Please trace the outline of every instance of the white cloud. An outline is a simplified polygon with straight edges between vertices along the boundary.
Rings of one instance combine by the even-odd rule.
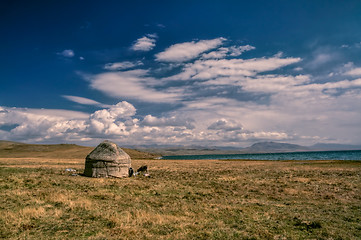
[[[122,62],[108,63],[104,65],[104,69],[109,70],[115,71],[124,70],[132,68],[143,65],[144,64],[140,61],[132,62],[128,61],[124,61]]]
[[[281,51],[280,51],[274,55],[274,57],[279,58],[283,57],[284,53]]]
[[[156,34],[147,34],[147,35],[140,38],[135,41],[135,42],[131,47],[132,50],[137,51],[148,51],[152,50],[155,46],[155,44],[157,36]]]
[[[10,140],[19,140],[27,142],[40,141],[44,141],[48,139],[54,139],[58,138],[62,141],[65,139],[64,136],[78,135],[79,128],[84,120],[89,116],[86,113],[65,110],[51,109],[35,109],[13,108],[4,108],[0,113],[0,125],[10,123],[16,125],[16,127],[7,132],[3,135],[4,138]],[[66,122],[66,128],[67,133],[63,132],[60,128],[64,128]]]
[[[164,118],[166,117],[158,118],[151,115],[146,115],[141,123],[146,126],[155,126],[159,127],[172,126],[183,126],[187,128],[188,129],[193,129],[195,128],[193,124],[194,120],[189,118],[187,119],[186,119],[179,117],[171,116],[173,117]]]
[[[233,120],[228,120],[223,118],[219,120],[218,120],[210,125],[208,128],[208,130],[218,130],[231,131],[242,130],[243,128],[243,126],[242,125],[238,123]]]
[[[246,45],[242,46],[233,46],[229,48],[230,56],[238,56],[242,54],[244,52],[256,49],[254,46],[249,45]]]
[[[136,119],[131,119],[131,117],[135,115],[136,111],[135,107],[131,104],[124,101],[112,106],[108,109],[99,110],[90,115],[89,119],[86,123],[86,133],[90,135],[95,135],[102,136],[106,135],[108,136],[117,135],[121,136],[122,135],[129,135],[132,131],[132,129],[136,124],[138,120]]]
[[[94,100],[82,97],[74,96],[64,95],[61,97],[63,97],[68,100],[71,101],[81,104],[86,105],[104,105]]]
[[[250,45],[246,45],[244,46],[237,46],[225,47],[221,47],[215,50],[208,53],[204,53],[202,56],[202,59],[220,59],[224,58],[228,56],[235,57],[241,55],[243,52],[248,51],[255,49],[256,48]]]
[[[202,53],[218,47],[227,39],[223,38],[217,38],[210,40],[201,40],[196,42],[194,41],[175,44],[167,48],[166,50],[155,55],[157,61],[164,62],[183,62],[191,60],[197,57]]]
[[[115,135],[129,135],[136,127],[137,119],[132,119],[136,111],[133,105],[126,102],[121,102],[106,109],[97,111],[90,115],[86,114],[62,110],[45,110],[9,108],[4,108],[0,113],[0,126],[10,122],[17,125],[16,127],[7,132],[5,137],[8,139],[15,139],[29,141],[47,141],[59,139],[63,141],[81,141],[95,136],[105,138]],[[54,112],[61,113],[65,113],[61,117],[53,114]],[[71,117],[69,113],[74,113]]]
[[[310,81],[310,77],[306,75],[291,76],[273,75],[262,75],[255,78],[245,78],[239,82],[239,85],[242,86],[243,90],[251,92],[273,93],[277,93],[281,91],[288,91],[292,87],[301,85],[306,84]]]
[[[361,87],[361,77],[360,79],[356,79],[351,81],[350,80],[346,80],[334,82],[329,82],[321,84],[317,84],[317,83],[310,84],[298,86],[294,86],[293,88],[289,88],[287,92],[303,92],[301,93],[308,92],[317,91],[321,92],[325,90],[336,89],[347,89],[355,87]]]
[[[311,83],[311,76],[309,75],[286,76],[280,75],[256,75],[258,76],[244,77],[240,76],[220,77],[210,80],[201,83],[201,85],[220,85],[241,86],[243,91],[250,92],[268,93],[275,94],[279,94],[283,92],[292,93],[295,97],[317,91],[321,93],[326,90],[328,91],[324,93],[333,93],[329,90],[348,89],[361,87],[361,79],[347,80],[333,82],[321,83]]]
[[[348,73],[349,72],[354,69],[355,69],[354,63],[353,62],[349,62],[340,66],[334,67],[333,67],[331,72],[326,76],[331,77],[334,79],[341,80],[344,75],[348,75]],[[355,76],[357,76],[358,75],[353,75]],[[351,75],[349,75],[349,76],[353,76]]]
[[[86,113],[78,111],[65,110],[61,109],[44,109],[24,108],[13,108],[3,107],[1,111],[1,106],[0,108],[0,114],[3,110],[3,114],[5,112],[9,112],[13,113],[17,115],[42,116],[44,116],[52,118],[59,118],[66,119],[70,118],[79,119],[84,119],[88,116]],[[10,119],[7,120],[11,121]]]
[[[58,52],[57,54],[62,56],[64,57],[71,58],[75,56],[75,55],[74,51],[70,49],[66,49],[66,50],[61,51],[63,52]]]
[[[119,118],[125,119],[126,118],[131,117],[135,115],[136,111],[135,107],[131,104],[125,101],[124,101],[111,106],[107,109],[97,110],[99,111],[94,112],[91,116],[92,119],[111,119],[111,121],[115,120]]]
[[[226,57],[228,52],[229,52],[229,49],[224,47],[220,47],[222,48],[218,48],[216,51],[212,51],[208,53],[203,54],[202,57],[204,59],[220,59]]]
[[[166,80],[187,80],[198,79],[202,80],[211,79],[227,76],[253,76],[260,72],[271,71],[295,63],[300,62],[302,58],[278,58],[274,57],[272,58],[259,58],[243,60],[244,59],[236,59],[204,60],[198,60],[193,63],[186,64],[182,72],[173,76],[163,79]]]
[[[29,113],[26,109],[0,108],[0,126],[8,123],[17,124],[14,128],[9,131],[2,131],[4,139],[20,140],[26,142],[42,142],[63,141],[72,142],[93,141],[96,143],[101,141],[97,139],[111,139],[126,145],[145,143],[157,143],[161,144],[176,143],[184,143],[193,137],[192,130],[193,127],[191,119],[176,119],[175,117],[163,118],[154,117],[149,115],[140,123],[138,119],[134,117],[136,110],[133,105],[124,101],[105,109],[99,110],[89,115],[84,119],[46,116],[48,115]],[[60,112],[63,110],[55,110]]]
[[[262,138],[266,135],[275,139],[280,137],[275,133],[265,132],[252,132],[244,130],[241,124],[231,119],[217,119],[217,115],[207,119],[205,125],[202,117],[196,120],[190,117],[182,116],[190,113],[197,115],[197,112],[187,112],[187,111],[171,113],[166,117],[157,117],[149,115],[145,116],[142,121],[135,117],[136,110],[133,105],[124,101],[105,109],[99,110],[82,119],[71,117],[61,117],[30,113],[24,109],[1,108],[0,113],[0,126],[6,122],[17,123],[16,127],[9,131],[3,131],[5,139],[18,140],[28,142],[52,142],[56,141],[79,142],[88,141],[100,142],[96,139],[111,139],[123,144],[131,145],[136,144],[183,144],[188,145],[192,143],[227,145],[231,143],[235,144],[241,140],[254,139],[257,135]],[[60,112],[63,110],[55,110]]]
[[[118,98],[127,98],[150,102],[165,102],[169,103],[174,102],[180,99],[180,93],[176,91],[174,93],[171,89],[167,91],[158,91],[152,87],[158,82],[155,78],[147,77],[147,70],[133,70],[121,72],[114,72],[98,74],[90,77],[91,87],[113,97]]]
[[[354,68],[344,73],[344,75],[355,76],[361,76],[361,68]]]

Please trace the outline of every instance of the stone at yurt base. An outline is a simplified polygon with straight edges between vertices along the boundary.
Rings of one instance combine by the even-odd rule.
[[[106,140],[98,145],[86,158],[85,165],[84,175],[90,177],[102,178],[103,177],[125,177],[129,175],[129,169],[131,166],[131,160],[130,156],[126,153],[118,146],[114,143]]]

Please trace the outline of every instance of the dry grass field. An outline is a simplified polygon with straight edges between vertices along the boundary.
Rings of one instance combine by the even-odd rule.
[[[132,165],[136,168],[144,164],[148,165],[151,178],[142,176],[119,179],[96,179],[72,175],[64,170],[71,167],[81,173],[84,167],[84,159],[16,158],[0,158],[0,238],[9,239],[361,239],[361,162],[341,161],[211,161],[159,160],[133,160]]]

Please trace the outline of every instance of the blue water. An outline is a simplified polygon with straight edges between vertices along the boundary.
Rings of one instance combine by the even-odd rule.
[[[361,150],[355,150],[351,151],[330,151],[308,152],[303,152],[281,153],[269,153],[247,154],[226,154],[204,155],[193,155],[171,156],[163,156],[162,159],[173,160],[194,160],[217,159],[239,159],[262,160],[361,160]]]

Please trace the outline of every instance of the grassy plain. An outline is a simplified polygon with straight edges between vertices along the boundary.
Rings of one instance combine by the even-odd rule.
[[[182,161],[145,159],[133,160],[132,164],[134,168],[147,164],[151,178],[142,176],[119,179],[96,179],[79,176],[73,176],[64,169],[72,168],[81,173],[84,167],[84,158],[0,158],[0,238],[9,239],[361,239],[361,162],[341,161],[224,161],[212,160]]]

